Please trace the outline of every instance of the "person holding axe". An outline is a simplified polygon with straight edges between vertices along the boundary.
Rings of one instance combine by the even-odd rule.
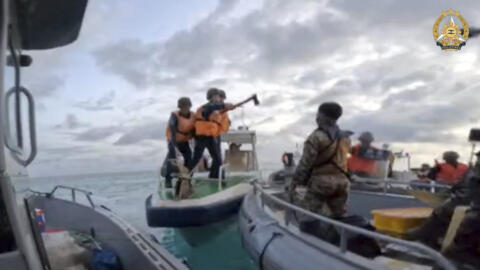
[[[229,103],[223,103],[221,90],[214,88],[210,88],[207,93],[207,98],[209,102],[198,109],[196,114],[195,131],[195,145],[193,159],[190,168],[190,172],[194,169],[201,158],[206,147],[207,148],[212,158],[212,165],[211,165],[209,177],[217,179],[219,178],[219,169],[221,165],[221,157],[219,144],[220,136],[228,132],[230,125],[230,121],[228,118],[227,112],[236,108],[252,100],[256,106],[259,104],[256,94],[247,99],[237,104],[233,105]]]
[[[194,169],[203,156],[203,151],[207,148],[212,159],[212,163],[210,169],[209,178],[219,178],[219,169],[221,165],[221,156],[218,142],[221,130],[220,127],[223,116],[220,111],[231,107],[231,104],[223,104],[222,101],[219,89],[215,88],[210,88],[207,92],[207,99],[209,102],[198,109],[195,115],[195,143],[193,159],[189,167],[190,171]]]

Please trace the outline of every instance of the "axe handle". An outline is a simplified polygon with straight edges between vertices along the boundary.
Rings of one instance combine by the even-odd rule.
[[[221,114],[231,110],[233,110],[252,100],[253,100],[254,96],[252,96],[246,99],[245,100],[233,105],[231,108],[226,108],[220,111]]]

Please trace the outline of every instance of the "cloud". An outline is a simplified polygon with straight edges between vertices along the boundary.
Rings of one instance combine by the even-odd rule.
[[[122,135],[120,137],[114,144],[120,146],[137,144],[143,141],[150,140],[154,140],[158,141],[165,138],[166,122],[164,121],[158,120],[150,120],[140,124],[131,127]]]
[[[74,130],[80,128],[89,126],[88,123],[86,123],[79,121],[76,115],[69,113],[71,114],[67,114],[65,120],[61,123],[57,125],[54,126],[55,129],[63,129]]]
[[[88,47],[96,68],[120,85],[126,82],[129,89],[142,92],[126,93],[127,101],[115,99],[115,92],[100,98],[78,102],[74,106],[87,110],[111,110],[112,121],[119,121],[121,127],[101,127],[91,128],[74,136],[73,141],[97,141],[99,145],[116,149],[111,155],[119,155],[126,161],[129,154],[136,158],[146,144],[155,144],[165,138],[165,120],[145,118],[159,112],[166,116],[179,96],[189,96],[194,104],[204,103],[206,89],[211,86],[226,88],[229,101],[238,100],[254,92],[259,94],[261,105],[231,112],[232,126],[239,126],[242,119],[253,125],[259,135],[259,155],[263,161],[276,160],[281,153],[299,143],[315,128],[314,115],[319,104],[326,101],[338,101],[344,108],[344,115],[339,124],[358,133],[365,130],[374,132],[377,140],[412,148],[422,156],[429,156],[446,145],[463,145],[467,142],[462,134],[472,119],[480,115],[478,104],[478,62],[479,40],[471,39],[459,53],[443,52],[436,46],[431,33],[433,23],[441,12],[450,8],[450,1],[379,1],[355,2],[342,0],[334,1],[309,1],[265,0],[260,4],[244,10],[243,1],[219,1],[217,7],[196,23],[162,38],[129,34],[122,38],[109,38],[96,32],[93,36],[103,37],[99,47],[92,45]],[[480,25],[480,13],[476,8],[476,2],[467,0],[455,5],[471,25]],[[136,121],[127,121],[119,112],[127,113]],[[156,110],[141,110],[157,104]],[[103,12],[109,11],[108,6],[103,6]],[[51,85],[63,86],[61,81]]]
[[[122,129],[116,126],[108,126],[106,127],[99,127],[91,128],[83,132],[79,133],[75,135],[75,140],[77,141],[81,141],[92,142],[101,141],[115,134],[121,130]]]
[[[61,77],[58,75],[48,75],[40,77],[31,81],[27,86],[32,93],[38,98],[45,98],[53,96],[60,89],[65,86],[65,77]]]
[[[122,109],[127,112],[135,112],[151,106],[152,105],[159,103],[159,101],[158,99],[153,97],[148,97],[150,98],[144,98],[136,100],[133,102],[127,105]]]
[[[81,101],[74,104],[74,107],[80,108],[89,111],[96,111],[113,110],[114,106],[112,104],[115,98],[115,91],[113,90],[98,98],[100,99],[94,100],[91,99],[87,100]]]

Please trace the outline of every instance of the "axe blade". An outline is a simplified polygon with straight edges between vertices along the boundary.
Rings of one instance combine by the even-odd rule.
[[[253,102],[254,100],[254,105],[257,106],[260,104],[257,94],[254,94],[252,97]]]

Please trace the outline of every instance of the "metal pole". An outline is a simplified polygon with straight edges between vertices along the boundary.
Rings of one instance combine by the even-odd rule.
[[[7,49],[7,34],[6,36],[8,21],[7,10],[8,10],[6,2],[2,1],[1,6],[1,11],[3,20],[1,21],[0,36],[0,70],[1,68],[0,75],[0,127],[6,126],[3,122],[4,104],[4,95],[5,79],[4,74],[6,63],[6,57],[5,53]],[[2,127],[0,133],[0,174],[5,173],[6,169],[5,155],[4,136],[4,132]]]
[[[345,253],[347,249],[347,241],[346,232],[345,228],[341,228],[340,231],[340,249],[342,253]]]
[[[475,150],[476,146],[475,142],[472,142],[472,148],[470,158],[469,165],[473,165],[473,161],[475,154]]]
[[[13,60],[15,73],[14,85],[15,91],[15,120],[16,130],[17,144],[20,149],[24,148],[23,147],[23,136],[22,127],[21,110],[20,87],[20,70],[19,61],[17,53],[14,48],[12,37],[8,38],[10,53]]]

